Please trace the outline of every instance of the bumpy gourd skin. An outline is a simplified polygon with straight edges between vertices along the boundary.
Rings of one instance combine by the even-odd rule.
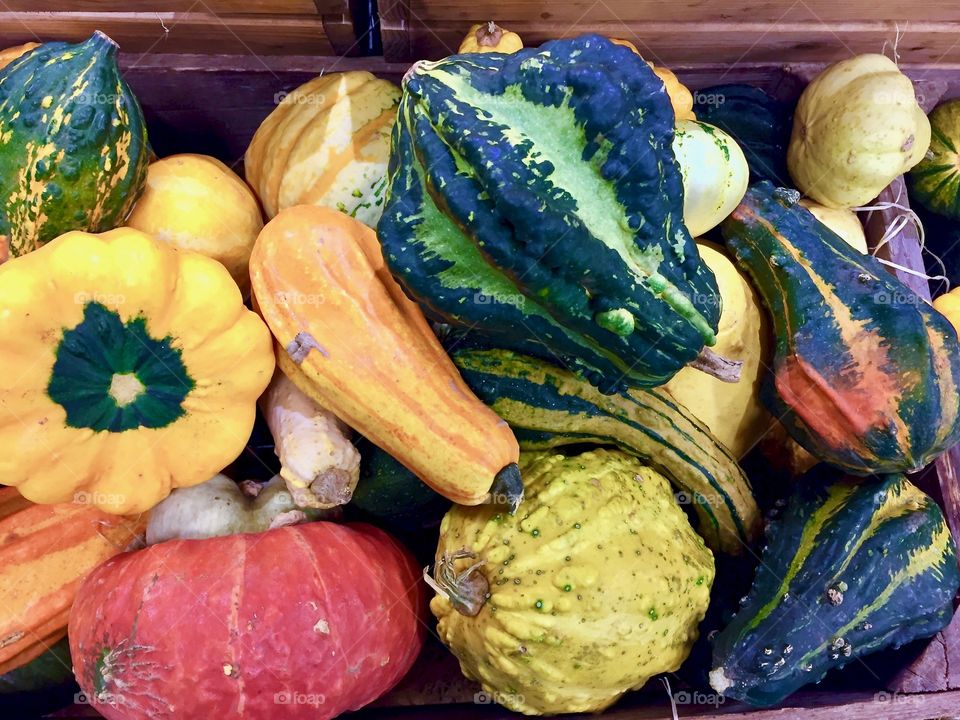
[[[725,697],[763,706],[776,704],[804,685],[819,681],[830,669],[839,668],[870,653],[932,635],[947,625],[953,614],[952,602],[960,583],[955,544],[939,506],[900,474],[864,482],[843,475],[822,465],[802,478],[780,516],[767,527],[767,543],[752,587],[732,622],[715,637],[711,685]]]
[[[583,36],[517,52],[459,55],[434,63],[419,63],[408,74],[394,132],[386,209],[377,230],[392,272],[433,317],[509,348],[575,366],[606,391],[626,382],[646,386],[662,384],[714,340],[720,310],[716,283],[683,223],[681,174],[673,155],[674,115],[661,81],[638,55],[598,36]]]
[[[197,253],[177,250],[138,231],[122,228],[100,235],[71,232],[25,256],[0,265],[0,405],[7,410],[0,418],[0,478],[36,503],[84,502],[116,515],[146,511],[178,487],[202,483],[241,453],[253,427],[256,400],[271,379],[275,363],[269,331],[259,317],[244,307],[239,289],[221,264]]]
[[[436,560],[464,548],[477,555],[454,562],[457,573],[482,560],[475,573],[489,584],[489,594],[475,618],[460,613],[447,598],[437,595],[431,603],[441,638],[459,658],[464,675],[481,682],[485,691],[501,704],[527,714],[551,714],[602,710],[630,689],[640,687],[654,674],[676,670],[689,652],[706,609],[714,573],[713,557],[679,508],[665,478],[620,451],[599,450],[572,457],[549,454],[527,454],[520,456],[526,499],[515,516],[482,507],[454,507],[443,520]],[[451,592],[468,589],[469,582]]]
[[[117,45],[99,31],[82,44],[48,43],[18,58],[0,72],[0,238],[11,256],[20,256],[66,232],[76,230],[99,232],[115,228],[128,215],[143,187],[150,155],[143,116],[135,97],[121,75],[116,61]]]

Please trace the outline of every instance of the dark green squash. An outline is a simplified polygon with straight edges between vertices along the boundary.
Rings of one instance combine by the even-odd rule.
[[[511,426],[522,450],[538,450],[580,444],[613,445],[643,460],[675,485],[679,502],[693,506],[699,519],[698,531],[710,548],[733,554],[741,553],[758,534],[761,519],[748,481],[732,455],[705,427],[663,389],[633,389],[605,395],[573,373],[537,359],[504,350],[465,349],[452,355],[465,381],[475,393]]]
[[[786,103],[776,99],[758,88],[743,84],[725,84],[710,87],[697,91],[694,95],[694,110],[699,120],[716,126],[733,136],[743,151],[749,165],[751,182],[766,180],[782,186],[793,185],[787,170],[786,157],[792,126],[792,108]]]
[[[4,717],[40,717],[72,704],[79,689],[74,681],[68,639],[64,637],[45,652],[26,664],[0,676],[0,707],[5,712]]]
[[[394,533],[405,537],[438,527],[443,516],[451,506],[450,502],[427,486],[416,476],[390,455],[365,439],[357,443],[361,458],[360,477],[351,499],[351,507],[362,512],[366,518]]]
[[[803,686],[818,681],[829,671],[887,647],[897,647],[918,638],[930,637],[948,624],[953,614],[953,600],[960,584],[955,544],[939,506],[900,474],[863,482],[841,476],[840,472],[821,466],[802,477],[780,516],[769,524],[765,549],[751,589],[731,623],[715,637],[711,686],[726,697],[761,706],[776,704]]]
[[[748,272],[772,318],[775,337],[774,365],[762,388],[761,397],[774,416],[779,417],[792,437],[813,455],[857,475],[917,470],[960,440],[960,345],[949,321],[885,270],[874,257],[857,252],[798,204],[796,192],[777,189],[765,182],[750,187],[741,204],[720,226],[725,240],[739,265]]]
[[[960,98],[938,105],[929,116],[931,128],[931,143],[925,157],[908,172],[907,177],[911,197],[932,212],[954,220],[960,220]]]
[[[144,186],[150,153],[143,115],[117,64],[117,45],[99,30],[82,44],[47,43],[24,55],[0,71],[0,213],[0,237],[10,256],[20,256],[70,230],[102,232],[120,225],[131,210]]]
[[[434,63],[420,62],[408,72],[394,133],[386,207],[378,229],[386,260],[397,279],[434,319],[462,328],[503,347],[566,363],[608,392],[625,383],[643,386],[661,385],[714,341],[720,307],[716,282],[683,224],[683,185],[673,153],[674,113],[661,81],[637,54],[602,37],[586,35],[516,52],[458,55]]]

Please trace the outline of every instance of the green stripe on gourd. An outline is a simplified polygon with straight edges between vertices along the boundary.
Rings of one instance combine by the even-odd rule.
[[[960,151],[960,100],[953,100],[937,106],[929,117],[931,128],[931,144],[925,156],[907,175],[911,196],[930,211],[955,220],[960,220]]]
[[[195,386],[182,361],[180,351],[171,345],[171,338],[155,339],[148,334],[145,318],[136,318],[124,323],[117,313],[96,302],[89,302],[84,309],[84,318],[77,326],[64,332],[56,351],[56,357],[47,390],[49,397],[65,409],[67,426],[78,428],[89,428],[95,431],[121,432],[141,427],[164,428],[185,414],[182,402]]]
[[[565,361],[610,391],[620,384],[655,385],[664,382],[714,340],[719,311],[716,283],[682,223],[682,181],[672,152],[673,114],[659,80],[635,54],[594,35],[516,53],[457,56],[435,63],[418,63],[408,75],[394,133],[387,206],[378,229],[389,266],[408,291],[441,320],[518,350]]]
[[[0,71],[0,234],[12,256],[22,255],[70,230],[101,232],[115,228],[128,215],[145,184],[149,155],[145,124],[140,107],[117,67],[117,45],[99,31],[82,44],[48,43],[21,57]]]
[[[711,548],[734,554],[741,552],[759,533],[759,512],[748,481],[736,461],[709,431],[664,390],[634,389],[606,396],[571,372],[553,366],[538,359],[503,350],[464,349],[452,355],[469,387],[511,426],[523,450],[537,450],[584,443],[615,446],[638,457],[665,476],[681,491],[677,499],[692,503],[699,519],[698,530]]]
[[[952,602],[960,583],[955,544],[939,507],[902,475],[888,475],[867,483],[839,476],[839,472],[822,466],[801,479],[780,516],[768,525],[767,543],[752,587],[732,622],[714,639],[714,660],[710,683],[727,697],[756,705],[775,705],[801,687],[819,680],[829,671],[873,652],[932,635],[949,623],[953,613]]]
[[[761,399],[801,445],[818,457],[856,475],[917,470],[960,439],[960,345],[949,321],[895,278],[874,257],[857,252],[797,203],[794,195],[763,181],[751,187],[740,205],[720,227],[736,262],[749,274],[772,318],[776,345],[773,367],[762,386]]]

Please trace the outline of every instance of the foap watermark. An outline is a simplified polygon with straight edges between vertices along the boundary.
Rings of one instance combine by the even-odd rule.
[[[880,305],[918,305],[924,302],[919,296],[914,293],[907,291],[895,290],[891,291],[881,290],[874,294],[873,298],[874,302]]]
[[[674,493],[675,501],[681,505],[713,505],[722,503],[724,499],[720,494],[710,493],[706,494],[695,491],[690,491],[682,490]]]
[[[725,697],[717,693],[709,693],[697,691],[680,690],[672,695],[674,705],[707,705],[716,707],[725,703]]]
[[[95,303],[106,306],[115,306],[122,305],[126,302],[125,295],[116,293],[88,292],[78,292],[74,294],[74,303],[80,305],[86,305],[90,303]]]
[[[694,105],[719,106],[725,103],[725,96],[721,93],[705,93],[697,91],[693,93]]]
[[[473,299],[475,304],[485,305],[504,304],[516,306],[522,306],[526,299],[524,295],[520,294],[503,294],[497,293],[489,294],[481,292],[475,292]]]
[[[122,494],[109,493],[99,492],[79,491],[73,494],[73,504],[104,506],[115,506],[124,504],[126,501],[126,496]]]
[[[507,707],[515,707],[524,703],[524,695],[515,693],[504,693],[497,691],[493,692],[479,691],[473,695],[473,703],[480,705],[487,705],[495,703]]]
[[[125,700],[124,695],[105,691],[98,692],[92,695],[88,695],[83,690],[74,695],[74,705],[89,705],[95,707],[99,705],[107,705],[116,707],[125,705]]]
[[[915,703],[924,699],[922,695],[913,695],[896,692],[880,691],[875,694],[873,698],[874,702],[882,704],[897,705],[907,705]]]
[[[297,105],[324,105],[326,102],[326,95],[313,93],[307,94],[295,93],[287,91],[280,91],[274,94],[274,101],[277,106],[283,103]]]
[[[324,704],[326,700],[325,695],[321,693],[307,693],[291,691],[283,691],[274,694],[274,703],[277,705],[302,705],[314,707],[318,707]]]
[[[276,302],[289,306],[317,306],[325,304],[325,295],[298,292],[280,291],[275,294]]]

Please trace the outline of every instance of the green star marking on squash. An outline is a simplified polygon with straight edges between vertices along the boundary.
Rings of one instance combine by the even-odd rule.
[[[185,414],[182,403],[195,384],[183,363],[180,351],[172,346],[172,338],[155,339],[149,335],[144,317],[138,317],[124,323],[116,312],[99,303],[91,302],[85,306],[83,320],[74,328],[65,330],[56,351],[56,358],[47,391],[52,400],[65,408],[68,426],[99,431],[121,432],[141,427],[164,428]]]

